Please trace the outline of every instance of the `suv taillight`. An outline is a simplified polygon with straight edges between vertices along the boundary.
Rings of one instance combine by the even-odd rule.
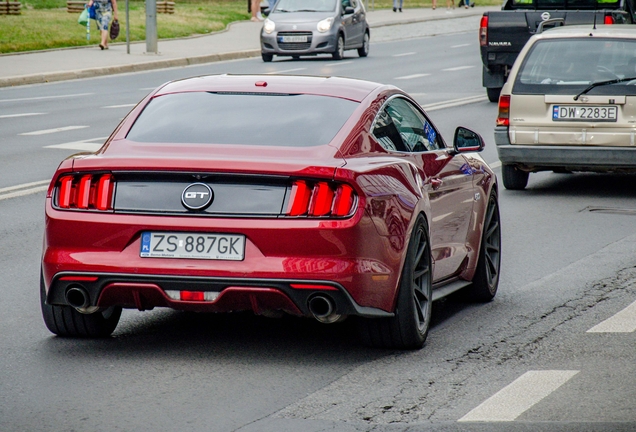
[[[112,201],[114,186],[113,176],[110,174],[73,174],[61,176],[56,185],[55,190],[55,205],[62,209],[97,210],[103,211],[112,210]]]
[[[498,117],[496,122],[497,126],[509,126],[509,121],[510,99],[510,95],[501,95],[499,99],[498,112]]]
[[[301,180],[297,180],[292,184],[291,194],[287,210],[285,214],[289,216],[322,217],[342,217],[350,215],[356,202],[356,194],[352,187],[344,183],[338,184],[323,181],[311,182]]]
[[[488,22],[488,16],[484,15],[482,17],[480,22],[479,37],[480,46],[487,46]]]

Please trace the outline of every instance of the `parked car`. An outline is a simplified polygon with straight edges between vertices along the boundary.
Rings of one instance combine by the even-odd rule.
[[[274,55],[298,57],[307,55],[328,54],[332,55],[333,59],[339,60],[343,58],[345,50],[357,49],[359,57],[366,57],[369,52],[370,30],[366,18],[366,13],[362,0],[278,0],[273,10],[269,14],[263,25],[261,33],[261,48],[263,61],[268,62],[272,61]]]
[[[631,26],[586,26],[559,27],[533,36],[520,54],[502,91],[495,135],[498,153],[502,164],[504,186],[509,189],[525,189],[530,173],[549,170],[560,172],[584,171],[605,172],[636,171],[636,29]]]
[[[500,11],[488,11],[483,14],[480,25],[479,33],[480,49],[483,66],[482,81],[491,102],[497,102],[500,92],[519,53],[531,36],[545,28],[557,25],[606,24],[634,24],[634,0],[505,0]]]
[[[423,345],[430,323],[432,301],[465,287],[464,295],[486,302],[496,296],[500,263],[500,231],[496,176],[478,154],[485,144],[478,134],[459,126],[450,148],[420,106],[397,87],[352,79],[317,77],[223,75],[191,78],[164,84],[145,98],[124,119],[98,152],[75,155],[63,161],[54,175],[47,194],[41,281],[41,304],[44,320],[50,331],[61,336],[105,337],[115,330],[122,308],[151,309],[156,307],[213,312],[248,311],[269,316],[284,312],[332,324],[350,315],[360,317],[361,335],[370,345],[417,349]],[[265,129],[260,119],[272,106],[277,110]]]

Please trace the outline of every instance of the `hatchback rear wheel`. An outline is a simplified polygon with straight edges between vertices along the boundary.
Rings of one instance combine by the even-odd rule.
[[[424,217],[420,215],[417,220],[412,233],[401,277],[396,308],[394,317],[377,319],[360,319],[360,333],[364,342],[368,345],[376,347],[404,349],[418,349],[423,346],[428,333],[432,312],[432,295],[431,252],[428,231],[428,226]]]
[[[529,172],[521,170],[514,165],[506,164],[502,164],[502,175],[503,183],[505,188],[511,190],[523,190],[527,185],[529,176]]]

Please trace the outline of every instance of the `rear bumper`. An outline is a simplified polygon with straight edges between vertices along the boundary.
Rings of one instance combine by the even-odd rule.
[[[356,315],[368,317],[386,317],[394,314],[377,309],[358,305],[341,285],[330,281],[227,278],[151,275],[63,272],[55,275],[48,289],[47,303],[55,305],[67,305],[66,292],[72,288],[82,289],[88,294],[89,306],[107,307],[114,306],[147,310],[157,307],[167,307],[178,310],[205,312],[226,312],[251,310],[258,315],[268,311],[280,311],[299,316],[311,316],[308,306],[309,300],[318,294],[333,301],[335,313],[342,315]],[[191,291],[211,294],[210,300],[188,301],[176,299],[168,294],[182,291]]]
[[[502,164],[516,165],[531,170],[545,170],[555,168],[569,168],[573,170],[602,171],[636,171],[636,147],[598,147],[546,145],[511,145],[508,133],[508,127],[495,127],[495,140],[499,158]]]

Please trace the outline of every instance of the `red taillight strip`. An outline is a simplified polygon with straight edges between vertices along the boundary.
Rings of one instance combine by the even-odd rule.
[[[324,182],[319,182],[314,187],[312,199],[309,208],[309,214],[312,216],[325,216],[330,212],[333,201],[334,193],[328,183]]]
[[[113,176],[110,174],[77,174],[73,175],[65,175],[61,177],[56,187],[57,191],[57,207],[64,209],[69,209],[90,210],[94,209],[104,211],[112,209],[112,200],[114,188]]]
[[[511,99],[510,95],[501,95],[499,101],[499,106],[498,104],[499,109],[498,116],[496,123],[497,126],[509,126],[509,119],[510,99]]]
[[[110,207],[112,196],[112,190],[111,186],[112,180],[112,176],[108,174],[100,177],[97,190],[97,197],[95,206],[99,210],[108,210]]]
[[[489,16],[483,15],[480,22],[479,37],[480,46],[487,46],[488,39],[487,35],[488,31],[488,17]]]
[[[294,283],[290,284],[290,286],[295,289],[319,290],[327,290],[336,291],[339,290],[335,287],[329,285],[309,284],[295,284]]]
[[[349,185],[343,184],[338,188],[334,202],[332,213],[335,216],[345,216],[349,214],[351,210],[353,204],[354,194],[353,188]]]
[[[61,178],[58,193],[58,206],[62,208],[69,208],[72,200],[72,196],[73,188],[72,190],[73,176],[65,176]]]
[[[59,278],[60,281],[78,281],[93,282],[98,280],[98,277],[94,276],[64,276]]]
[[[286,215],[291,216],[302,216],[317,217],[332,216],[343,217],[349,215],[352,211],[355,200],[355,192],[353,188],[346,184],[336,184],[324,181],[318,181],[311,184],[303,180],[298,180],[293,183],[288,208]]]

